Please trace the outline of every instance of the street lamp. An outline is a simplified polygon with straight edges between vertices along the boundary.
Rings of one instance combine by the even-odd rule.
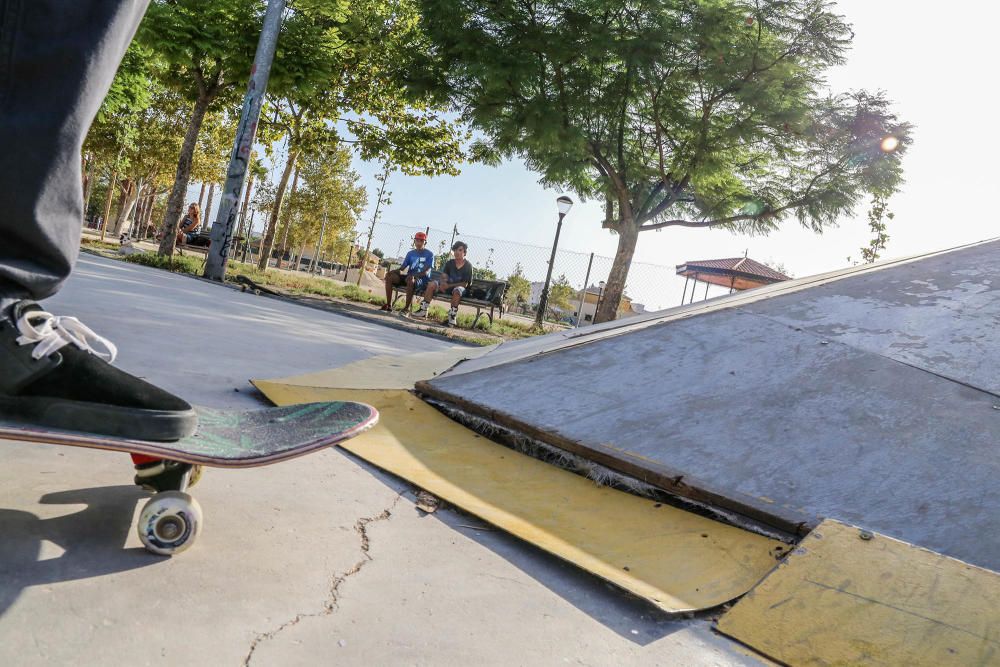
[[[597,301],[595,308],[594,323],[597,324],[597,311],[599,310],[604,290],[606,285],[606,281],[600,281],[598,285],[599,287],[599,291]]]
[[[538,328],[542,328],[542,323],[548,298],[549,290],[556,252],[563,219],[573,206],[573,200],[564,195],[557,198],[558,220],[557,229],[554,241],[546,278],[536,316],[535,325]]]

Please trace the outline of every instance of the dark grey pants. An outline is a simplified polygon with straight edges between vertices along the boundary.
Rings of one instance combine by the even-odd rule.
[[[55,293],[70,273],[78,253],[82,225],[81,146],[90,125],[109,88],[122,57],[146,9],[149,0],[0,0],[0,313],[20,298],[42,299]]]

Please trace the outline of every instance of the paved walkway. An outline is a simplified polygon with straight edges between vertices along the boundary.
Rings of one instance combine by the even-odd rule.
[[[313,664],[475,664],[705,665],[758,664],[734,644],[711,633],[707,619],[672,621],[605,584],[467,516],[444,509],[426,516],[414,507],[412,487],[370,468],[337,449],[274,466],[252,470],[210,471],[194,490],[206,513],[205,530],[194,549],[168,560],[144,552],[134,534],[133,516],[145,496],[132,486],[128,457],[98,451],[0,442],[4,458],[0,505],[0,665],[82,664],[286,665]],[[444,349],[447,343],[138,266],[84,256],[71,282],[47,307],[61,314],[73,314],[120,345],[120,365],[202,404],[228,408],[259,404],[247,378],[281,376],[341,366],[372,355]]]

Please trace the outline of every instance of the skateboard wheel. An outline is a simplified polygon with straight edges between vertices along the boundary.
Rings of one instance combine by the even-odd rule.
[[[145,504],[140,515],[137,527],[139,537],[146,549],[155,554],[169,556],[184,551],[192,545],[201,529],[202,521],[202,511],[197,501],[191,495],[178,491],[165,491],[157,494]]]

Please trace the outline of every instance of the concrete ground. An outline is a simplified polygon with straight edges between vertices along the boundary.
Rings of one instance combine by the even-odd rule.
[[[707,619],[674,621],[584,573],[454,510],[425,515],[413,506],[414,488],[334,449],[279,465],[247,470],[209,470],[194,491],[206,514],[205,530],[192,550],[170,559],[145,553],[134,532],[134,517],[146,496],[132,485],[128,457],[94,450],[0,442],[4,451],[0,511],[0,665],[79,664],[296,665],[322,662],[344,664],[469,664],[706,665],[759,664],[759,659],[713,632]],[[284,376],[339,366],[373,355],[441,349],[448,343],[159,271],[84,255],[66,289],[45,304],[54,312],[74,315],[120,345],[119,365],[204,405],[235,408],[262,404],[246,379]]]

